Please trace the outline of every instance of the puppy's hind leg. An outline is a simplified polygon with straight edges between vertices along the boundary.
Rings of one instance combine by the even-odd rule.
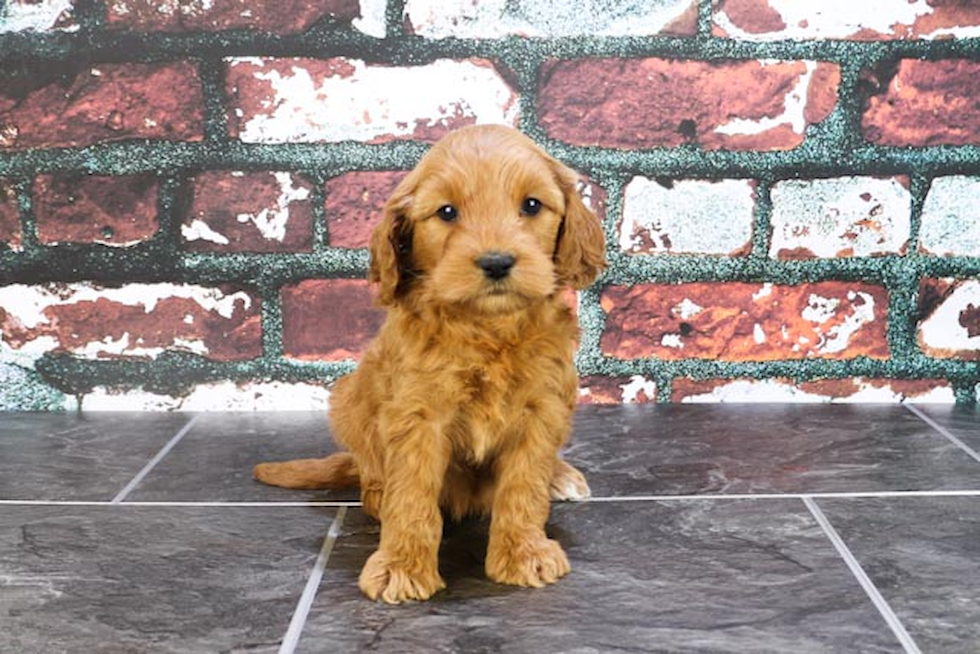
[[[551,499],[557,501],[581,501],[591,497],[591,491],[584,476],[580,471],[563,460],[559,458],[555,460],[554,469],[549,488]]]

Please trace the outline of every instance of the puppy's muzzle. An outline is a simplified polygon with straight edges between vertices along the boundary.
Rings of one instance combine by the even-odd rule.
[[[511,253],[499,252],[494,251],[486,253],[479,258],[476,263],[483,271],[487,278],[494,281],[498,281],[508,276],[515,264],[516,258]]]

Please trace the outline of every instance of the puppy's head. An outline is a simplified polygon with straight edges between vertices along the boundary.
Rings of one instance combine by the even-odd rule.
[[[578,178],[574,172],[539,149],[530,139],[513,129],[500,126],[474,126],[455,131],[436,144],[398,186],[387,203],[382,221],[372,234],[370,279],[379,283],[379,299],[382,304],[394,304],[410,297],[429,303],[466,304],[471,310],[497,313],[515,310],[554,294],[561,287],[583,288],[589,285],[605,265],[603,233],[598,219],[583,203],[576,188]]]

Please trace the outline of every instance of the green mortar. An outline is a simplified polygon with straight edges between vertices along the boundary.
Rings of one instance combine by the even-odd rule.
[[[75,400],[46,383],[38,373],[10,364],[0,363],[0,411],[12,410],[25,411],[58,411],[73,408],[76,404]]]
[[[52,151],[0,152],[0,175],[17,183],[25,229],[23,253],[0,249],[0,283],[92,280],[110,283],[168,281],[193,284],[234,283],[253,289],[263,300],[264,357],[253,361],[220,364],[192,355],[168,353],[152,361],[83,361],[49,354],[37,362],[37,374],[21,370],[26,394],[0,402],[0,407],[47,408],[63,405],[65,395],[80,395],[96,386],[136,387],[174,395],[187,394],[195,383],[225,380],[330,381],[352,369],[352,363],[308,364],[283,359],[280,287],[307,277],[363,277],[367,267],[366,252],[330,248],[321,201],[323,180],[350,170],[410,169],[428,146],[422,143],[248,145],[229,140],[223,101],[224,57],[244,55],[321,57],[346,56],[396,65],[422,64],[435,59],[481,57],[494,60],[521,95],[521,128],[559,158],[591,176],[610,193],[605,231],[611,264],[597,286],[581,294],[582,347],[577,360],[583,375],[644,375],[657,381],[659,401],[669,401],[673,378],[788,378],[800,381],[847,377],[940,378],[951,380],[959,403],[976,403],[980,389],[980,362],[928,359],[916,347],[917,287],[922,277],[980,277],[980,257],[934,258],[917,253],[921,209],[932,177],[951,173],[980,175],[980,147],[889,148],[866,144],[860,133],[861,105],[858,82],[861,69],[883,67],[899,58],[980,58],[980,39],[903,42],[783,41],[771,43],[737,42],[710,36],[711,1],[700,0],[697,37],[583,37],[556,39],[445,40],[434,43],[403,33],[403,0],[391,0],[387,11],[388,37],[379,41],[345,28],[318,27],[306,34],[282,37],[239,30],[217,34],[153,34],[101,33],[105,5],[95,1],[78,1],[76,19],[82,28],[75,34],[13,34],[0,36],[0,67],[22,60],[79,65],[108,62],[189,59],[199,62],[206,103],[205,139],[202,143],[128,142]],[[571,146],[549,139],[535,117],[538,69],[549,58],[648,57],[705,59],[808,59],[833,62],[843,67],[839,103],[828,119],[809,130],[803,146],[787,152],[704,151],[696,147],[626,151]],[[893,357],[885,362],[867,359],[753,362],[614,360],[602,356],[598,343],[605,323],[597,289],[604,284],[746,281],[791,284],[822,280],[865,280],[887,286],[890,294],[888,337]],[[773,261],[766,252],[771,206],[769,190],[776,181],[798,176],[910,175],[913,201],[910,255],[833,260]],[[235,255],[181,252],[178,241],[181,188],[187,177],[205,169],[295,171],[315,181],[316,222],[313,254]],[[704,178],[753,178],[760,182],[752,252],[741,259],[698,256],[630,256],[618,251],[615,237],[624,185],[635,175]],[[80,172],[118,174],[150,171],[161,176],[161,233],[149,242],[123,250],[94,246],[39,247],[28,195],[31,180],[39,173]]]

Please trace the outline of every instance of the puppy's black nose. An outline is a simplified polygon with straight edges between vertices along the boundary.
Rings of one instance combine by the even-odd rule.
[[[516,260],[514,256],[508,253],[498,252],[490,252],[481,256],[477,261],[477,265],[483,270],[486,277],[492,280],[499,280],[505,278],[510,272],[514,265]]]

